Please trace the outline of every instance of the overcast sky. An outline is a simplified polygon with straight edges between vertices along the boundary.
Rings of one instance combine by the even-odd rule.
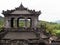
[[[17,7],[19,7],[19,6],[21,3],[22,1],[23,6],[28,8],[29,9],[35,10],[34,9],[37,11],[41,10],[42,13],[41,14],[39,17],[39,20],[47,21],[51,22],[52,20],[52,22],[58,20],[60,20],[60,0],[0,0],[0,15],[3,16],[1,13],[2,13],[2,10],[8,10],[6,9],[10,10],[13,9]]]

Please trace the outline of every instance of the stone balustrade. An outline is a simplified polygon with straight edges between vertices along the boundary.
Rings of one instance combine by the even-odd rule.
[[[36,32],[41,30],[39,29],[41,28],[6,28],[3,30],[8,31],[19,31],[17,32],[24,31],[31,31],[35,32],[36,30]]]

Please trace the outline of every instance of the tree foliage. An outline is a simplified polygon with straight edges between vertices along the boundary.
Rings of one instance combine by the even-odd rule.
[[[42,25],[45,29],[46,33],[51,33],[52,35],[56,35],[60,36],[59,33],[60,35],[60,24],[49,22],[43,21],[39,21],[39,25],[41,26]]]

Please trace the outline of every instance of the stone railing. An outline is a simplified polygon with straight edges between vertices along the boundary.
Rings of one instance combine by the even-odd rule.
[[[22,41],[18,40],[13,40],[7,39],[3,39],[1,40],[0,41],[0,45],[16,45],[21,44]]]
[[[12,39],[14,40],[6,39],[1,39],[0,41],[0,45],[26,45],[24,44],[28,45],[30,43],[36,43],[34,44],[38,43],[38,39],[33,40],[29,40],[19,39]]]
[[[54,41],[49,45],[60,45],[60,41]]]
[[[9,31],[20,31],[18,32],[23,31],[40,31],[40,28],[4,28],[4,30]]]
[[[1,39],[0,41],[0,45],[20,45],[25,44],[23,43],[27,41],[26,40],[14,39],[15,40],[5,39]]]
[[[8,32],[4,30],[1,30],[0,33],[0,39]]]

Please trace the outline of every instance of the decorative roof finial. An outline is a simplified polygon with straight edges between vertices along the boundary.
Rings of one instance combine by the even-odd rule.
[[[22,1],[19,7],[20,10],[23,10],[24,9],[24,5],[23,7]]]
[[[21,3],[22,5],[22,2]]]
[[[21,1],[20,7],[23,8],[24,7]]]
[[[20,5],[18,8],[15,9],[21,10],[25,10],[28,9],[24,7],[22,3],[22,1]]]

